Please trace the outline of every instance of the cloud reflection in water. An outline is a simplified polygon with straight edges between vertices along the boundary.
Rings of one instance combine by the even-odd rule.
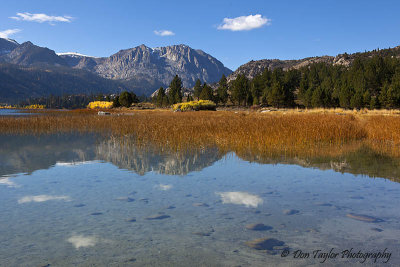
[[[173,186],[172,185],[168,185],[167,183],[167,185],[161,184],[157,185],[156,188],[157,188],[164,191],[170,190]]]
[[[69,238],[66,240],[70,243],[76,248],[74,249],[78,249],[81,247],[92,247],[96,245],[97,242],[98,244],[99,239],[95,236],[94,236],[75,235],[74,235]]]
[[[247,207],[253,207],[255,208],[263,203],[263,199],[257,195],[251,194],[247,192],[218,192],[215,194],[218,194],[221,198],[222,202],[225,204],[231,204],[244,205]]]
[[[42,195],[39,195],[35,196],[26,196],[19,199],[18,202],[20,204],[34,202],[43,202],[53,200],[58,200],[71,201],[71,198],[68,196],[60,196]]]

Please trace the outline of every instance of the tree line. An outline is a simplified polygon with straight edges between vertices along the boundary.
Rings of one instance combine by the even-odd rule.
[[[210,85],[197,80],[192,91],[187,97],[187,101],[200,99],[211,100],[221,105],[229,104],[242,106],[263,105],[280,108],[284,107],[331,108],[386,108],[391,109],[400,107],[400,60],[389,53],[368,56],[356,55],[350,66],[336,65],[325,63],[316,63],[297,69],[284,70],[279,68],[272,70],[267,69],[252,79],[248,79],[244,74],[239,74],[234,81],[228,83],[226,77],[223,75],[216,88],[212,89]],[[182,101],[182,83],[177,75],[171,83],[167,94],[163,87],[159,89],[154,101],[157,106],[165,107]]]
[[[120,94],[104,94],[76,95],[68,95],[58,96],[52,95],[45,97],[30,98],[24,101],[20,101],[18,105],[20,106],[39,105],[43,105],[47,108],[54,109],[69,109],[86,108],[90,102],[95,101],[106,101],[113,102],[113,107],[130,107],[134,103],[144,102],[149,100],[147,97],[143,96],[138,97],[132,92],[125,91]]]
[[[400,59],[395,55],[391,54],[389,50],[381,50],[389,52],[378,54],[370,52],[355,55],[351,66],[335,65],[324,63],[316,63],[297,69],[284,70],[279,68],[272,70],[267,69],[252,79],[248,79],[244,74],[238,74],[235,80],[228,82],[224,74],[216,86],[212,86],[197,79],[192,91],[184,96],[182,80],[176,75],[172,80],[167,91],[162,86],[151,100],[157,107],[167,107],[183,101],[200,100],[210,100],[219,105],[232,105],[245,106],[260,105],[281,108],[285,107],[330,108],[389,108],[400,108]],[[112,101],[114,107],[124,106],[128,107],[137,102],[150,101],[146,96],[137,97],[134,93],[125,91],[119,95],[112,94],[55,96],[35,98],[24,101],[21,105],[41,104],[49,108],[85,108],[89,102],[96,100],[105,101]]]

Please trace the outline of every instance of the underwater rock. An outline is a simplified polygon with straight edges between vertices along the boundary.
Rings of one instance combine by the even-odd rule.
[[[199,202],[200,203],[193,203],[192,205],[195,207],[209,207],[209,205],[208,204]]]
[[[146,198],[142,198],[138,200],[141,201],[147,204],[149,201],[150,200]]]
[[[161,214],[155,214],[157,215],[152,215],[145,218],[147,220],[160,220],[168,218],[170,218],[170,216],[169,215]]]
[[[285,243],[285,242],[272,238],[260,238],[258,239],[253,239],[255,240],[245,242],[245,246],[246,245],[249,247],[259,250],[269,250],[271,251],[275,249],[274,247],[280,247],[284,245]]]
[[[360,196],[351,196],[350,199],[360,200],[365,198],[361,196]]]
[[[136,199],[129,197],[119,197],[114,200],[116,200],[126,202],[132,202]]]
[[[266,225],[265,225],[261,223],[257,223],[255,224],[249,224],[245,226],[246,229],[256,231],[264,231],[273,229],[273,227]]]
[[[206,237],[204,236],[209,236],[215,231],[213,230],[209,231],[201,232],[203,231],[195,232],[191,232],[195,235],[202,236]]]
[[[332,204],[323,202],[316,202],[315,205],[325,207],[329,207],[334,206]]]
[[[283,210],[283,214],[288,215],[292,215],[297,214],[301,211],[293,209],[286,209],[288,210]]]
[[[349,213],[345,215],[349,218],[350,218],[361,221],[366,222],[375,223],[379,222],[383,222],[383,220],[378,218],[367,215],[359,214]]]

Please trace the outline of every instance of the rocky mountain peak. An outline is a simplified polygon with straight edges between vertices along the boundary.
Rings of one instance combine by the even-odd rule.
[[[17,47],[20,45],[14,40],[5,38],[0,38],[0,56],[5,54],[9,53]]]
[[[40,65],[42,64],[54,66],[67,66],[67,63],[54,52],[54,51],[47,48],[41,47],[35,45],[29,41],[27,41],[18,46],[13,50],[5,56],[6,56],[8,62],[14,64],[27,66],[34,65]]]
[[[151,48],[143,44],[132,48],[121,50],[109,57],[100,58],[90,57],[76,53],[60,53],[57,55],[54,51],[44,47],[39,47],[28,41],[20,45],[11,45],[4,53],[0,59],[9,63],[26,66],[39,65],[62,66],[67,66],[77,69],[83,69],[91,72],[108,79],[119,80],[124,83],[127,87],[134,90],[139,95],[144,94],[149,95],[161,86],[167,87],[175,75],[179,75],[181,77],[184,87],[192,87],[198,78],[203,82],[210,83],[216,82],[221,78],[222,74],[228,75],[233,72],[227,68],[219,61],[215,58],[201,50],[194,49],[184,44],[174,45],[162,47]],[[6,42],[9,46],[14,43]],[[2,42],[0,42],[0,50],[2,46]]]

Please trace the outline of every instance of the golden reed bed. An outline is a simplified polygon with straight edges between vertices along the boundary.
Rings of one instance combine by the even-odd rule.
[[[360,146],[367,145],[376,151],[398,157],[400,156],[400,116],[394,115],[386,115],[321,112],[272,112],[268,113],[250,112],[234,112],[230,111],[174,113],[166,110],[146,111],[138,111],[126,114],[114,113],[110,116],[98,116],[96,112],[82,110],[66,112],[48,112],[37,116],[15,117],[0,117],[0,133],[9,134],[40,134],[77,131],[82,132],[93,132],[118,136],[133,136],[137,144],[152,143],[162,148],[179,150],[191,148],[200,148],[210,146],[216,146],[222,151],[233,151],[239,154],[270,155],[281,155],[294,156],[306,154],[310,156],[327,155],[334,156],[354,149]]]

